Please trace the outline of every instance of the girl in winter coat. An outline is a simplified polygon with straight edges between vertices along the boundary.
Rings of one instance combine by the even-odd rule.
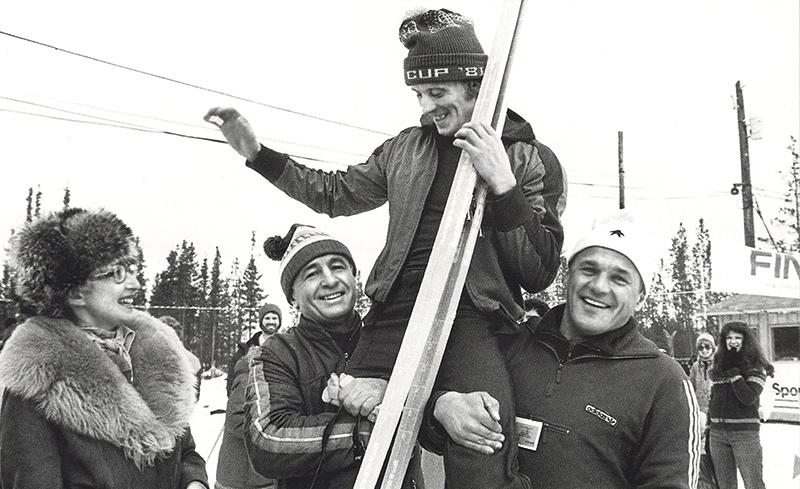
[[[131,230],[116,215],[104,210],[93,212],[73,208],[54,213],[29,224],[14,236],[11,246],[11,260],[16,276],[15,290],[22,307],[34,315],[18,326],[0,354],[0,385],[5,388],[0,419],[0,486],[6,489],[46,488],[163,489],[208,489],[205,462],[196,451],[188,423],[196,400],[195,374],[200,362],[183,347],[175,331],[160,321],[133,308],[133,299],[140,286],[136,276],[136,247]]]
[[[709,407],[709,435],[711,456],[720,489],[737,489],[737,468],[741,473],[746,489],[763,489],[763,459],[760,435],[759,401],[767,376],[774,376],[774,368],[766,359],[747,324],[737,321],[724,324],[720,333],[720,345],[714,357],[711,378],[713,382]]]

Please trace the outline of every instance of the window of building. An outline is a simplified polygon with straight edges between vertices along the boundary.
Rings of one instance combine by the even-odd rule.
[[[800,360],[800,326],[788,327],[772,327],[773,361],[786,360]]]

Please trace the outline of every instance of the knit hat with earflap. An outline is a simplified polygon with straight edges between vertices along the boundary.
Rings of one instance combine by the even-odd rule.
[[[312,226],[293,224],[285,237],[275,236],[267,239],[264,243],[264,250],[268,257],[281,262],[279,267],[281,287],[289,303],[293,301],[292,290],[293,282],[300,270],[310,262],[318,257],[330,254],[336,254],[341,255],[348,259],[355,275],[356,269],[355,264],[351,254],[346,245]]]
[[[404,77],[406,85],[437,82],[452,81],[482,80],[488,58],[475,33],[472,20],[462,15],[443,9],[426,11],[408,16],[401,24],[399,31],[400,42],[410,51],[404,61]]]
[[[16,274],[15,292],[20,299],[23,306],[31,309],[35,314],[56,317],[63,315],[68,295],[73,288],[84,284],[96,270],[121,260],[134,257],[137,249],[131,229],[114,214],[105,210],[89,211],[78,208],[69,208],[43,217],[26,224],[23,229],[12,237],[10,251],[10,263]]]
[[[651,255],[650,249],[644,229],[640,226],[633,214],[625,210],[617,210],[605,216],[596,219],[591,230],[578,240],[568,260],[568,264],[571,264],[575,257],[582,251],[591,247],[601,247],[615,251],[625,256],[633,263],[641,278],[646,294],[652,280],[655,269],[655,264]]]
[[[699,347],[701,343],[705,342],[710,344],[712,348],[712,351],[715,347],[715,343],[714,339],[712,335],[708,333],[701,333],[697,338],[696,343],[696,347]]]

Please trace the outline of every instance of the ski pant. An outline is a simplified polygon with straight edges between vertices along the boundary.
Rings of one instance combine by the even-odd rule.
[[[477,310],[464,291],[437,376],[435,390],[465,392],[484,391],[499,401],[501,421],[505,441],[502,449],[491,455],[482,454],[458,445],[448,438],[444,451],[445,487],[449,489],[487,488],[510,489],[531,487],[528,479],[518,472],[517,447],[514,427],[515,411],[513,388],[507,366],[499,344],[499,337],[492,333],[501,319]],[[349,363],[348,372],[355,377],[376,377],[389,378],[401,345],[421,282],[422,272],[402,276],[385,302],[375,303],[365,318],[361,336]]]

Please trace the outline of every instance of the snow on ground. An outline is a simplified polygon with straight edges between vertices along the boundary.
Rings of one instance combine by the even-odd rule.
[[[764,454],[764,476],[766,487],[770,489],[800,489],[800,425],[787,423],[769,422],[761,426],[761,438]],[[222,429],[224,422],[224,413],[212,414],[216,409],[224,411],[227,401],[225,389],[225,376],[203,380],[201,387],[200,398],[190,421],[198,452],[206,459],[209,478],[212,485],[215,479],[217,456],[222,437]],[[442,487],[442,477],[440,457],[424,452],[423,462],[426,478],[426,488],[431,489],[438,489]],[[740,481],[739,487],[744,488]]]
[[[190,421],[193,436],[195,440],[198,452],[206,461],[206,467],[212,488],[215,478],[218,452],[222,439],[222,430],[225,418],[224,412],[227,402],[225,375],[212,379],[204,379],[201,384],[200,397]],[[220,414],[210,414],[218,410],[222,410]]]

